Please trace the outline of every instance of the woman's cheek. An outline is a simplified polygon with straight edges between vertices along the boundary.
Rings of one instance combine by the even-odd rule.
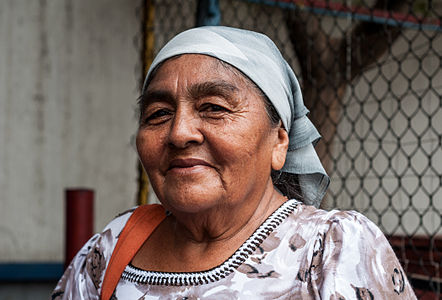
[[[146,170],[150,167],[150,163],[151,161],[155,161],[155,157],[151,157],[156,153],[155,145],[157,144],[151,140],[151,137],[144,132],[139,132],[137,136],[136,141],[137,151],[140,159],[143,165]]]

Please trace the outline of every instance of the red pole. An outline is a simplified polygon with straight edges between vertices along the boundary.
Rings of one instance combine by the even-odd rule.
[[[93,218],[94,210],[93,212],[94,191],[90,189],[68,189],[65,191],[66,203],[66,225],[65,248],[65,270],[73,258],[80,249],[93,234]]]

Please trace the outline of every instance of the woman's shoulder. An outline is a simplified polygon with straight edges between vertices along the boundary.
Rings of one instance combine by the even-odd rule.
[[[348,211],[332,210],[328,211],[300,204],[292,216],[291,220],[295,233],[289,240],[291,249],[298,250],[300,245],[310,245],[304,248],[306,256],[308,274],[313,283],[326,299],[337,299],[339,294],[349,298],[365,299],[367,295],[372,299],[416,299],[413,292],[391,246],[378,226],[362,214],[353,210]],[[315,281],[313,278],[320,279]]]
[[[331,230],[338,231],[342,231],[346,233],[367,232],[372,234],[375,236],[383,235],[379,228],[369,219],[361,213],[353,210],[336,210],[338,209],[328,210],[320,209],[313,206],[305,205],[299,205],[297,209],[292,216],[292,221],[303,227],[313,227],[319,232],[326,232]]]
[[[318,218],[324,220],[339,220],[348,219],[361,218],[359,217],[366,218],[361,213],[354,210],[348,210],[332,209],[328,210],[320,208],[316,208],[315,206],[305,204],[299,201],[298,200],[299,206],[298,213],[309,217]]]
[[[137,208],[138,207],[133,207],[117,215],[104,227],[102,231],[94,235],[89,242],[95,242],[95,244],[103,239],[107,241],[105,244],[106,248],[110,248],[112,250],[125,226],[130,217]]]
[[[138,207],[139,206],[135,206],[120,213],[113,218],[104,228],[102,232],[103,233],[108,231],[109,230],[112,232],[115,237],[118,237],[130,217],[133,213]]]

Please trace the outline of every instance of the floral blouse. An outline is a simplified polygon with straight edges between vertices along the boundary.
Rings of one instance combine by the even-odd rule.
[[[289,299],[390,299],[417,299],[390,245],[380,230],[364,216],[354,211],[326,211],[307,206],[295,200],[289,200],[274,212],[227,261],[212,269],[201,272],[180,273],[144,271],[131,265],[126,267],[111,299]],[[99,299],[104,273],[121,231],[133,210],[119,216],[110,223],[102,233],[94,235],[78,253],[58,283],[52,295],[52,299]]]

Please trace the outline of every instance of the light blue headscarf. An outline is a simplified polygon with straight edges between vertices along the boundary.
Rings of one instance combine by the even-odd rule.
[[[230,64],[250,78],[265,94],[276,109],[289,135],[289,146],[286,161],[282,171],[298,175],[299,181],[303,195],[309,204],[319,206],[330,181],[314,149],[314,145],[320,137],[318,132],[307,116],[308,110],[304,105],[298,81],[293,71],[283,57],[274,43],[265,35],[250,31],[220,26],[208,26],[191,29],[178,34],[163,47],[154,60],[147,74],[143,91],[147,88],[150,74],[160,63],[174,56],[185,54],[202,54],[211,56]]]

